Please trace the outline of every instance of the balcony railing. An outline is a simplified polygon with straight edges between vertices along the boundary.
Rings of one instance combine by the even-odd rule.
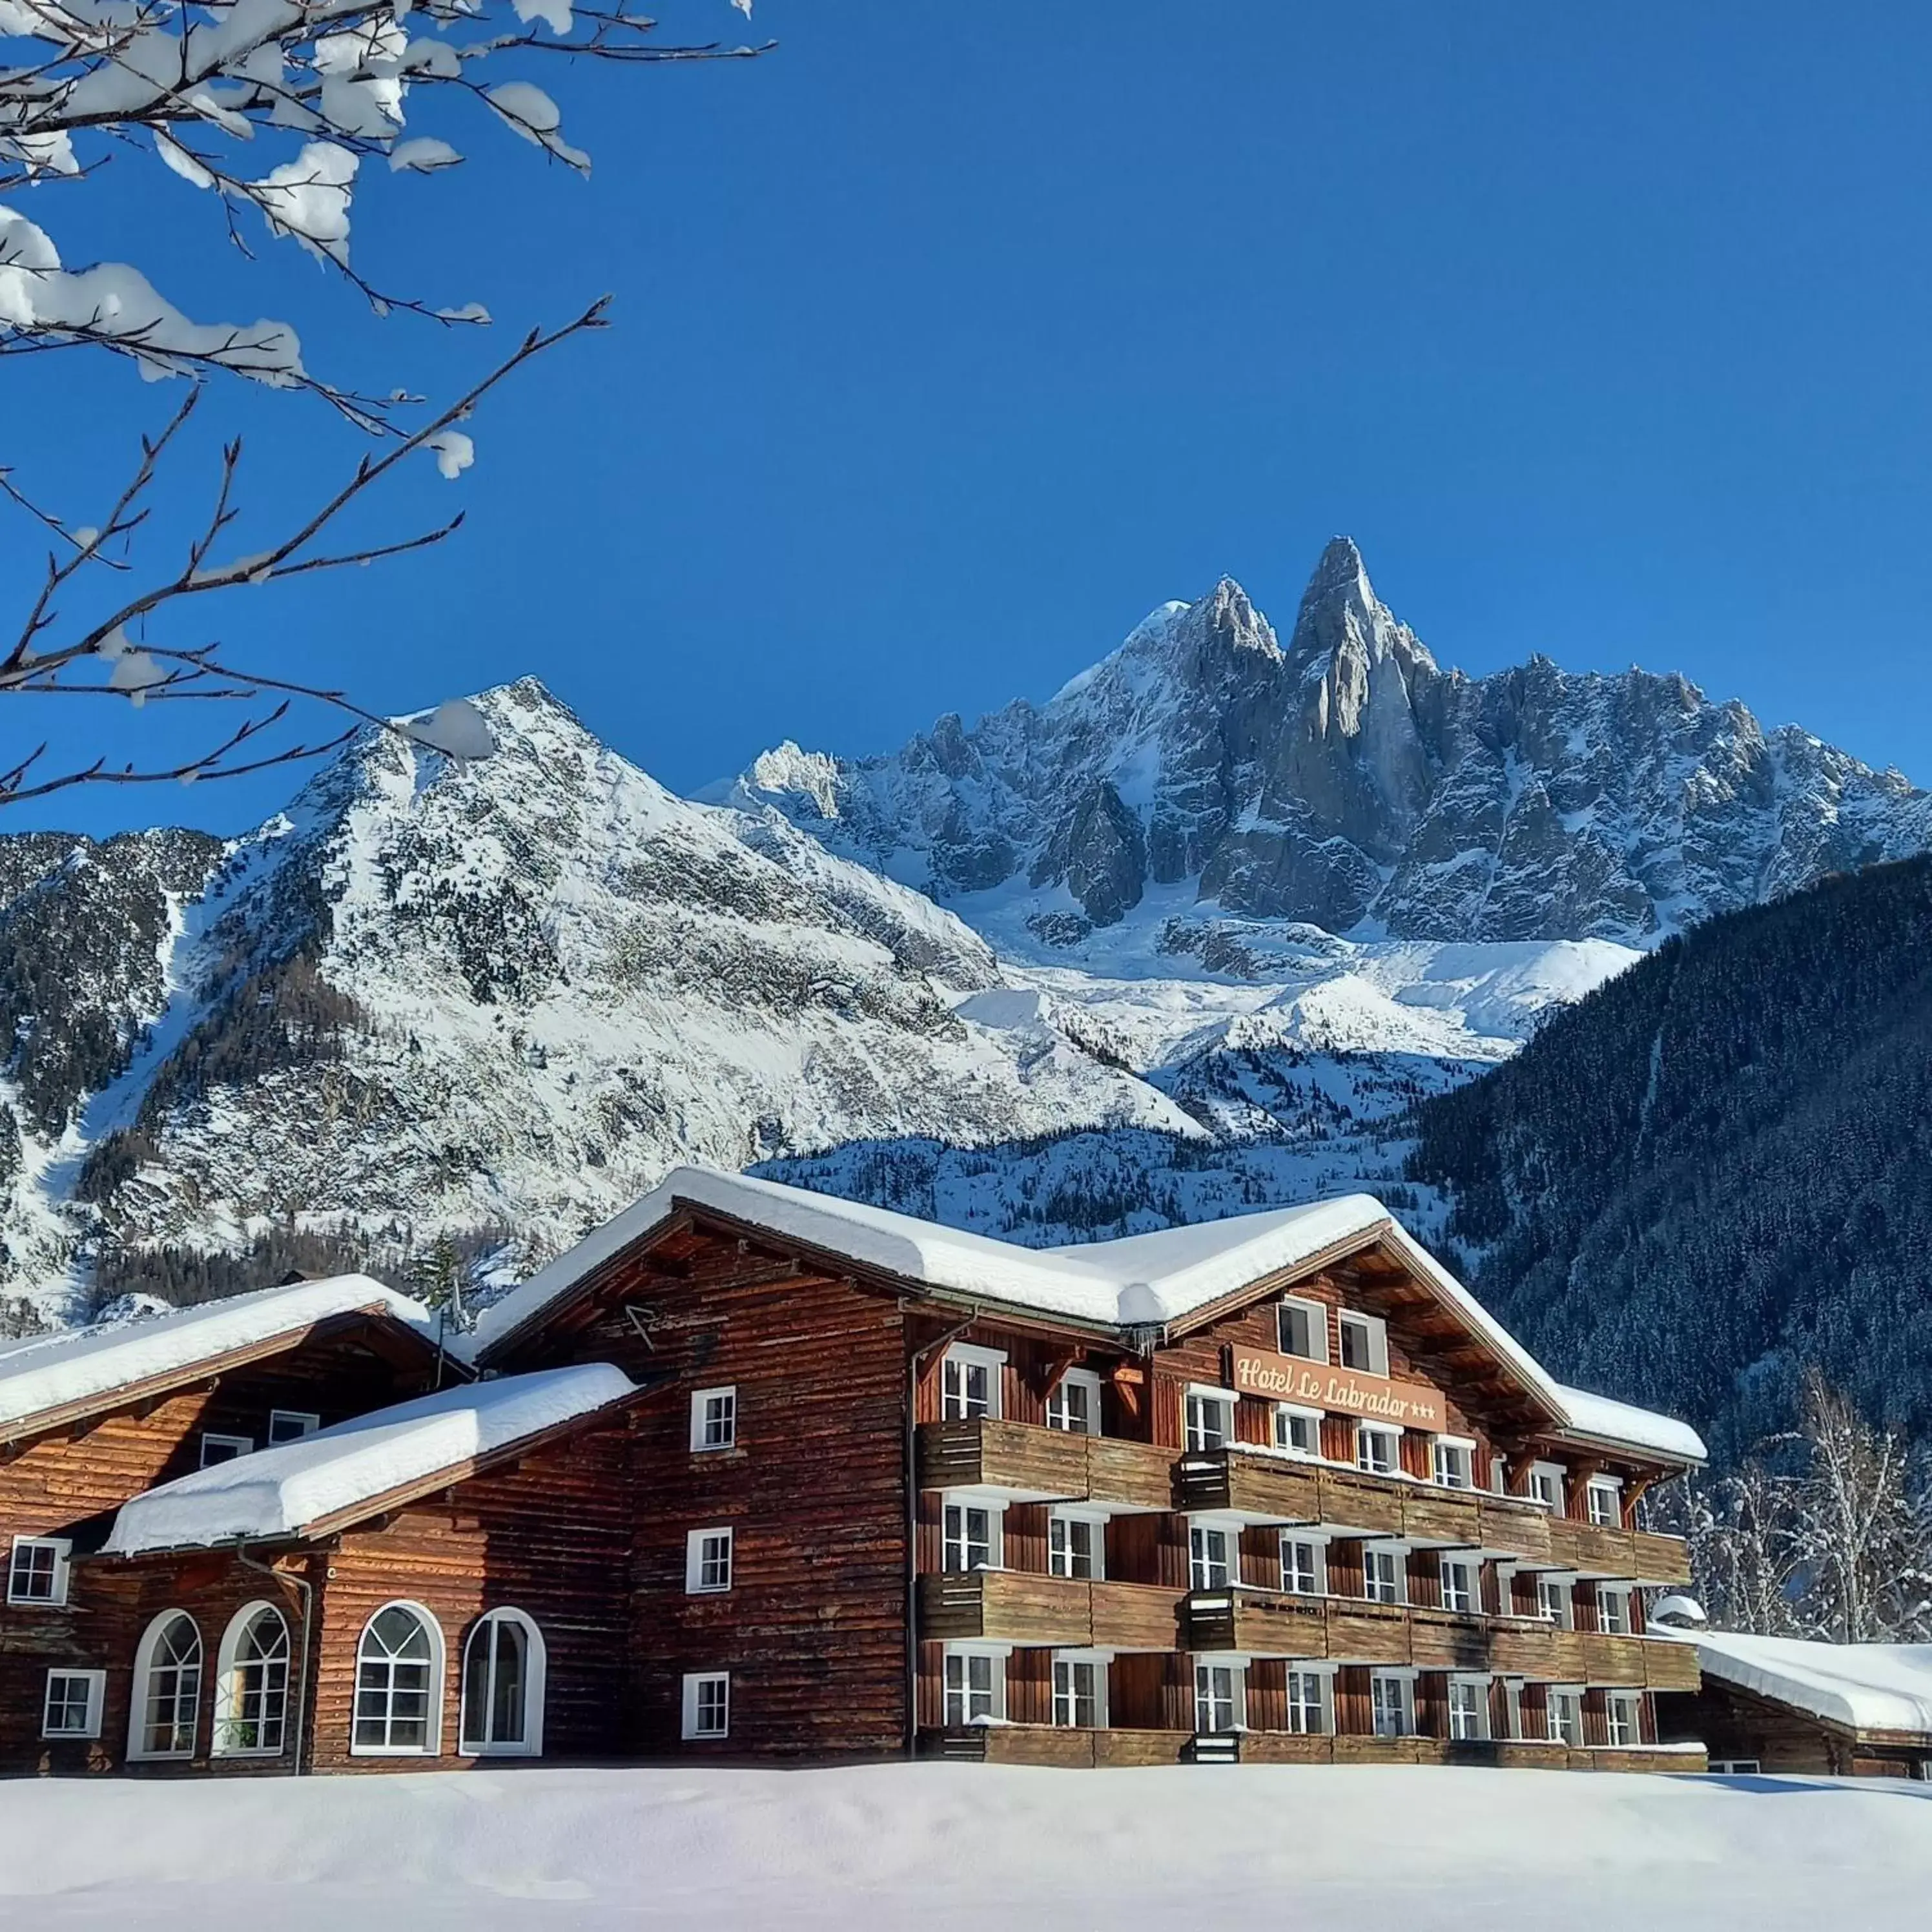
[[[1225,1511],[1259,1522],[1321,1525],[1334,1533],[1403,1538],[1420,1546],[1469,1548],[1530,1566],[1561,1569],[1587,1577],[1679,1588],[1690,1581],[1687,1548],[1679,1538],[1560,1518],[1528,1499],[1376,1476],[1349,1468],[1231,1449],[1184,1453],[1125,1438],[1090,1436],[993,1418],[921,1424],[917,1432],[917,1475],[922,1488],[986,1488],[1020,1501],[1090,1501],[1124,1511]]]
[[[1672,1640],[1564,1630],[1552,1624],[1343,1599],[1226,1589],[1192,1592],[1181,1604],[1182,1647],[1193,1651],[1230,1650],[1254,1655],[1519,1676],[1534,1680],[1637,1688],[1696,1690],[1698,1681],[1695,1647]]]
[[[1163,1511],[1174,1507],[1172,1451],[1156,1445],[1116,1438],[1098,1437],[989,1418],[922,1424],[916,1432],[916,1469],[921,1488],[982,1487],[1006,1492],[1018,1500],[1089,1500],[1128,1510]]]
[[[1129,1583],[1091,1582],[1006,1570],[985,1570],[962,1573],[928,1574],[920,1579],[920,1635],[929,1640],[989,1640],[1032,1646],[1166,1652],[1180,1648],[1176,1594],[1171,1590]]]

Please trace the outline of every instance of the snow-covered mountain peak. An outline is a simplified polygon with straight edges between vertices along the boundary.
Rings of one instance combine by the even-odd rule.
[[[835,850],[924,890],[1006,944],[1033,944],[1073,962],[1122,952],[1092,935],[1126,921],[1228,957],[1250,950],[1254,921],[1306,922],[1336,932],[1442,939],[1601,938],[1646,946],[1698,919],[1792,890],[1823,874],[1922,850],[1932,841],[1932,799],[1792,728],[1766,734],[1741,703],[1713,704],[1681,676],[1566,673],[1545,656],[1479,680],[1442,669],[1419,637],[1376,596],[1357,544],[1336,536],[1318,557],[1286,647],[1238,584],[1225,578],[1194,603],[1160,606],[1111,655],[1040,706],[1019,701],[968,728],[952,716],[890,757],[827,760],[787,746],[752,765],[730,795],[809,828]]]

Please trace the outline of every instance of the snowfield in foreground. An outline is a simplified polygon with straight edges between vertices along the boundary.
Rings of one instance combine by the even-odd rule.
[[[1477,1932],[1546,1922],[1809,1931],[1828,1923],[1875,1932],[1924,1926],[1932,1874],[1932,1787],[1884,1780],[1688,1778],[1414,1768],[1202,1768],[1079,1773],[931,1764],[810,1771],[550,1771],[266,1781],[15,1782],[0,1803],[0,1921],[41,1928],[136,1924],[151,1932],[466,1928],[470,1932],[670,1925],[830,1928],[1102,1928],[1133,1932],[1241,1922],[1300,1927],[1376,1924]]]

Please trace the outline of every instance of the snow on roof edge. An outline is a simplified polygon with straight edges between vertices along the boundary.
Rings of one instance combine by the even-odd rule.
[[[588,1364],[455,1386],[349,1420],[302,1439],[199,1470],[133,1497],[120,1508],[102,1554],[124,1556],[290,1536],[342,1512],[606,1408],[640,1392],[624,1372],[608,1364]]]
[[[673,1216],[681,1202],[712,1210],[945,1292],[1110,1328],[1170,1323],[1354,1236],[1378,1232],[1492,1346],[1563,1429],[1628,1448],[1701,1463],[1706,1448],[1695,1430],[1676,1419],[1561,1384],[1376,1197],[1363,1193],[1097,1243],[1036,1250],[756,1177],[687,1165],[673,1169],[656,1186],[484,1312],[461,1348],[473,1362],[530,1324],[592,1272]]]
[[[262,1289],[155,1316],[36,1336],[0,1352],[0,1426],[16,1424],[172,1374],[185,1372],[220,1356],[301,1331],[318,1322],[364,1310],[376,1310],[431,1340],[436,1318],[427,1306],[365,1274],[352,1274]]]
[[[1914,1732],[1932,1736],[1932,1645],[1840,1645],[1808,1640],[1762,1637],[1739,1633],[1700,1630],[1686,1636],[1697,1646],[1700,1669],[1713,1677],[1855,1730]]]

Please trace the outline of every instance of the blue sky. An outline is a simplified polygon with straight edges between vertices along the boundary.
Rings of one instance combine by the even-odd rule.
[[[1388,4],[1322,10],[1266,0],[1063,0],[1036,8],[917,0],[760,0],[754,27],[782,46],[756,63],[557,76],[568,134],[595,158],[587,184],[490,128],[430,118],[472,158],[441,178],[374,182],[356,214],[358,265],[402,292],[489,304],[499,338],[612,292],[616,328],[538,363],[476,421],[477,467],[452,485],[423,464],[367,532],[465,505],[470,526],[442,552],[226,608],[218,628],[236,656],[342,682],[376,709],[399,710],[535,670],[607,740],[677,788],[695,788],[782,736],[850,753],[892,746],[938,715],[1048,694],[1163,598],[1198,596],[1226,571],[1284,625],[1324,539],[1354,533],[1382,592],[1444,660],[1480,674],[1542,650],[1568,667],[1669,668],[1929,782],[1932,239],[1932,14],[1921,8]],[[453,387],[505,345],[368,313],[284,243],[242,262],[194,191],[153,165],[123,160],[94,184],[34,204],[71,262],[128,255],[204,314],[292,315],[316,366],[362,382]],[[171,393],[73,358],[34,358],[0,368],[9,460],[45,494],[92,517],[133,425],[158,421]],[[356,452],[312,404],[226,390],[206,413],[250,437],[253,508],[308,501]],[[249,824],[292,789],[287,774],[234,787],[90,794],[7,813],[6,824]],[[674,0],[666,30],[737,37],[724,0]],[[34,567],[18,522],[0,521],[0,568],[14,582]],[[116,721],[116,743],[165,740],[154,714]],[[8,708],[8,743],[34,725],[75,742],[70,712],[25,723]],[[186,470],[168,509],[199,501]]]

